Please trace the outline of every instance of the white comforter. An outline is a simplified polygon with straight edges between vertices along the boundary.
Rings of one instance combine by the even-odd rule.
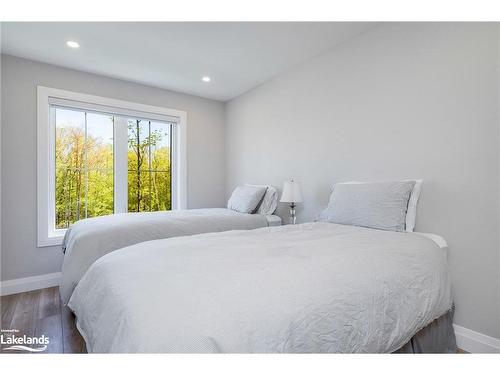
[[[414,233],[398,233],[325,223],[309,223],[300,225],[206,234],[146,242],[111,253],[96,261],[79,283],[69,303],[77,318],[77,326],[84,337],[89,352],[384,352],[393,352],[404,344],[418,331],[451,308],[450,281],[447,269],[446,250],[439,248],[432,240]]]
[[[67,303],[75,287],[89,267],[102,256],[115,250],[138,243],[151,240],[203,233],[242,229],[253,229],[267,226],[266,216],[257,214],[243,214],[228,209],[216,208],[200,209],[139,213],[125,213],[87,219],[77,222],[69,228],[63,242],[63,250],[65,254],[62,267],[62,279],[60,287],[61,298],[63,303]]]

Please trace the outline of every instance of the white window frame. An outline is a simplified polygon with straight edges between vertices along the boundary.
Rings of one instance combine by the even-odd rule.
[[[50,124],[49,100],[58,99],[81,102],[84,110],[85,105],[109,107],[123,110],[127,112],[136,112],[151,115],[167,116],[176,118],[176,123],[172,128],[172,186],[172,209],[187,209],[187,113],[184,111],[109,98],[74,92],[65,90],[41,86],[37,86],[37,219],[38,231],[37,239],[38,247],[61,245],[66,229],[55,229],[55,124]],[[122,172],[119,167],[115,169],[114,180],[126,178],[120,172],[127,173],[126,169]],[[127,207],[117,205],[115,198],[115,212],[125,212]],[[128,136],[123,134],[115,134],[119,137]],[[127,192],[119,191],[118,193],[123,195]]]

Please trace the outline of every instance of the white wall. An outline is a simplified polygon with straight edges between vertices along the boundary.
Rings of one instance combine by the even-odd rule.
[[[343,44],[326,53],[231,101],[226,104],[226,194],[239,182],[268,183],[281,186],[283,180],[292,177],[303,183],[305,202],[298,209],[299,222],[312,220],[327,202],[330,188],[334,182],[350,180],[387,180],[405,178],[423,178],[425,182],[418,213],[417,231],[441,233],[449,243],[449,263],[452,274],[457,324],[496,337],[500,337],[499,281],[499,165],[498,24],[408,24],[384,24]],[[286,215],[286,207],[282,206],[279,213]]]
[[[188,120],[188,207],[219,207],[224,204],[224,107],[222,103],[197,97],[149,87],[118,80],[35,62],[10,56],[2,55],[1,61],[2,101],[2,130],[1,159],[2,199],[1,224],[2,228],[1,281],[60,271],[62,256],[60,247],[36,248],[36,86],[41,85],[141,103],[178,109],[187,111]]]

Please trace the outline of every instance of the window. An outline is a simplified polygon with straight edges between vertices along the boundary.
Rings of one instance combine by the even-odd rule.
[[[171,210],[171,147],[170,136],[173,124],[169,124],[144,120],[128,119],[127,123],[128,131],[128,211],[133,212]]]
[[[77,220],[116,213],[156,211],[185,208],[185,188],[185,150],[186,116],[185,112],[81,94],[38,86],[38,246],[46,246],[60,244],[66,228]]]

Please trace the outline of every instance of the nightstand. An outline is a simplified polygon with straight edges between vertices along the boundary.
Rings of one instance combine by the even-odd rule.
[[[281,226],[282,224],[282,220],[279,216],[275,215],[266,215],[266,219],[269,227],[276,226]]]

